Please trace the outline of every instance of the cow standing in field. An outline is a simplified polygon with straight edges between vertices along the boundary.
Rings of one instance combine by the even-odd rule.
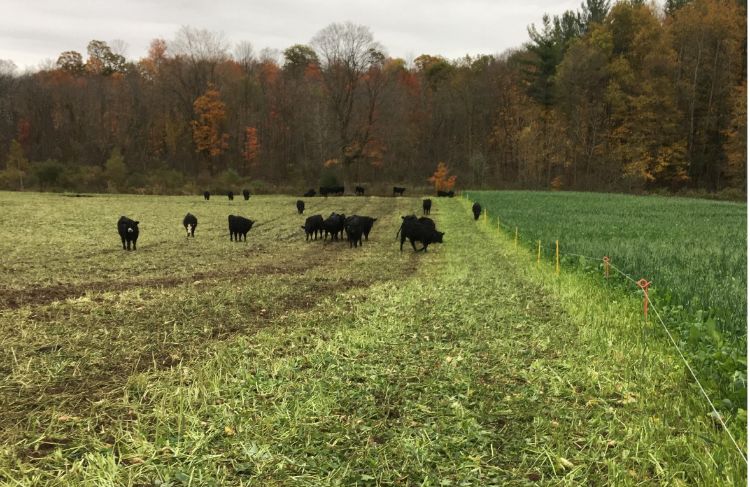
[[[359,216],[360,219],[365,240],[368,240],[369,234],[370,233],[374,223],[378,219],[367,216]]]
[[[208,201],[210,198],[210,192],[208,191],[204,191],[203,196],[204,196],[204,200]]]
[[[453,190],[447,192],[445,191],[440,190],[437,192],[437,196],[440,197],[454,197],[455,194]]]
[[[227,194],[229,200],[232,201],[234,197],[234,193],[231,191],[230,190]]]
[[[255,221],[240,216],[228,215],[228,220],[230,237],[230,241],[235,240],[233,241],[239,242],[242,237],[246,242],[246,236],[252,227]]]
[[[481,213],[482,209],[481,205],[478,202],[473,204],[472,209],[475,221],[476,219],[477,221]]]
[[[438,232],[435,227],[434,221],[425,217],[417,219],[415,215],[402,217],[402,225],[398,232],[401,234],[400,249],[403,252],[403,244],[408,238],[415,252],[418,251],[414,242],[418,241],[422,243],[423,248],[418,250],[426,252],[427,248],[430,243],[443,243],[444,232]]]
[[[298,213],[299,214],[303,214],[305,208],[305,204],[303,200],[297,200],[296,205]]]
[[[314,215],[307,218],[302,228],[305,232],[306,236],[306,241],[309,239],[313,239],[317,240],[318,234],[323,235],[324,229],[323,225],[324,221],[322,215]]]
[[[130,250],[132,245],[132,250],[136,251],[136,243],[139,235],[138,222],[124,216],[121,216],[117,223],[118,234],[120,235],[123,247],[123,250]]]
[[[423,214],[425,215],[429,215],[431,211],[432,202],[431,199],[424,199],[423,202]]]
[[[406,188],[404,187],[393,187],[393,196],[398,196],[396,195],[403,196],[404,192]]]
[[[197,226],[198,222],[196,217],[190,213],[187,213],[183,220],[183,225],[185,228],[187,235],[185,236],[190,237],[190,236],[194,237],[195,230]]]
[[[340,234],[343,239],[344,227],[346,218],[344,214],[337,214],[333,211],[330,216],[324,221],[323,226],[325,232],[324,241],[330,233],[332,240],[338,240]]]
[[[355,195],[360,196],[364,196],[365,192],[365,191],[364,187],[360,186],[356,186],[355,189]]]
[[[244,189],[242,193],[245,201],[248,201],[250,197],[251,194],[249,190],[245,189]]]
[[[361,248],[362,242],[363,228],[361,218],[355,215],[356,216],[351,216],[346,219],[344,228],[351,248],[353,247],[356,248],[358,243]]]

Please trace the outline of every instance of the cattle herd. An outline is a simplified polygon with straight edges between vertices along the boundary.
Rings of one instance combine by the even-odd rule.
[[[333,211],[325,220],[320,214],[307,217],[301,228],[305,231],[305,241],[318,239],[335,241],[342,240],[346,234],[350,248],[362,245],[362,237],[366,242],[377,219],[369,216],[353,215],[348,216]],[[415,251],[426,251],[429,244],[443,242],[444,232],[437,231],[434,220],[424,216],[419,218],[415,215],[402,216],[402,223],[396,235],[397,240],[400,234],[400,250],[403,251],[403,244],[408,239]],[[122,242],[123,250],[136,250],[136,243],[139,236],[138,222],[122,215],[117,223],[117,229]],[[228,215],[228,224],[230,241],[247,241],[247,234],[256,222],[242,216]],[[188,212],[183,219],[186,236],[195,238],[195,233],[198,223],[197,217]],[[344,186],[320,187],[320,195],[325,196],[332,194],[343,194]],[[431,211],[432,199],[423,199],[423,215],[429,215]],[[471,206],[475,221],[479,218],[481,207],[478,202]],[[305,207],[304,200],[296,200],[296,208],[299,215],[303,214]],[[405,188],[393,187],[394,196],[403,195]],[[438,196],[452,197],[455,193],[439,191]],[[249,200],[250,192],[246,189],[241,192],[245,200]],[[355,190],[357,195],[364,195],[364,188],[357,186]],[[315,196],[315,191],[311,189],[303,195],[309,197]],[[210,200],[210,193],[206,190],[203,195],[205,200]],[[229,200],[233,200],[234,193],[230,190],[227,194]],[[416,242],[422,243],[422,248],[417,250]]]

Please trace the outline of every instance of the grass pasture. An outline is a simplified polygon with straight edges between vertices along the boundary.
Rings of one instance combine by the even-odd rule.
[[[678,360],[655,330],[643,344],[637,297],[572,273],[555,274],[529,264],[531,257],[488,224],[471,220],[466,200],[433,198],[433,217],[447,237],[425,254],[399,250],[394,237],[402,216],[421,208],[420,198],[308,198],[305,215],[342,211],[379,217],[369,241],[356,250],[343,243],[305,242],[292,196],[252,197],[249,202],[191,197],[111,196],[72,199],[61,195],[0,193],[0,277],[0,483],[6,485],[608,485],[736,485],[746,482],[745,463],[712,421]],[[114,224],[121,213],[141,221],[138,251],[122,252]],[[259,220],[244,243],[230,243],[225,226],[229,212]],[[195,240],[186,239],[179,222],[188,210],[200,218]],[[744,444],[746,435],[739,418],[728,418]]]
[[[499,217],[504,231],[514,239],[517,226],[521,243],[535,254],[540,240],[544,261],[553,262],[555,241],[559,239],[562,265],[590,270],[602,275],[601,257],[608,255],[614,265],[635,279],[644,278],[652,282],[649,293],[653,301],[665,314],[668,324],[679,333],[682,346],[689,351],[693,364],[701,370],[701,377],[713,390],[713,400],[729,411],[745,407],[747,396],[746,352],[747,348],[747,204],[680,198],[648,197],[613,194],[554,192],[499,191],[495,192],[471,192],[467,195],[487,209],[493,222]],[[631,283],[622,281],[613,272],[614,280],[630,291],[640,292]],[[583,259],[577,255],[593,257],[595,261]]]

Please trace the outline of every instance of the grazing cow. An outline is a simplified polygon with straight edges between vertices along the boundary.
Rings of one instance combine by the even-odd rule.
[[[319,189],[319,194],[324,197],[327,197],[329,193],[329,187],[321,186]]]
[[[399,195],[402,196],[406,188],[402,187],[393,187],[393,196]]]
[[[474,220],[478,220],[482,210],[481,205],[477,202],[478,203],[474,203],[472,207],[472,211],[474,215]]]
[[[330,234],[332,240],[338,240],[340,234],[342,239],[343,238],[345,222],[346,218],[344,214],[336,214],[334,211],[323,223],[323,227],[325,231],[324,240]]]
[[[344,227],[350,246],[350,248],[354,247],[356,248],[358,243],[361,248],[362,244],[363,227],[361,218],[355,215],[350,217],[346,218]]]
[[[429,215],[431,210],[432,203],[431,199],[424,199],[423,202],[423,214],[425,215]]]
[[[365,188],[361,186],[356,186],[355,189],[355,194],[358,196],[364,196],[365,192]]]
[[[230,190],[227,194],[229,200],[232,201],[234,197],[234,193],[231,191]]]
[[[454,197],[455,193],[453,190],[447,192],[445,191],[440,190],[437,192],[437,196],[440,197]]]
[[[305,220],[305,224],[301,228],[305,230],[306,237],[306,241],[313,238],[317,240],[319,233],[322,237],[324,233],[324,220],[322,215],[314,215],[309,217]]]
[[[139,235],[138,222],[124,216],[121,216],[117,223],[117,229],[122,241],[123,250],[130,250],[132,245],[132,250],[136,250],[136,243]]]
[[[296,205],[298,213],[301,214],[303,213],[305,208],[305,204],[303,200],[297,200]]]
[[[187,213],[183,220],[183,225],[185,228],[187,235],[185,236],[190,237],[190,236],[194,237],[194,233],[197,226],[198,222],[196,217],[190,213]]]
[[[248,201],[251,195],[250,191],[247,189],[243,189],[242,193],[245,201]]]
[[[316,194],[315,190],[311,188],[302,196],[307,197],[314,197]]]
[[[208,191],[204,191],[203,195],[205,200],[208,201],[210,198],[210,192]]]
[[[233,241],[239,242],[242,236],[246,242],[246,236],[255,222],[249,219],[240,216],[228,215],[228,220],[230,236],[230,241],[235,240]]]
[[[418,251],[414,242],[418,241],[422,243],[423,247],[420,251],[426,252],[427,248],[430,243],[443,243],[444,232],[440,232],[436,231],[433,220],[426,218],[418,218],[414,215],[402,217],[402,224],[399,230],[401,235],[400,246],[400,250],[403,251],[403,244],[408,238],[415,252]]]

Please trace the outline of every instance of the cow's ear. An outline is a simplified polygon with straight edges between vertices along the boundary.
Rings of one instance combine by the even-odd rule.
[[[441,237],[445,235],[445,232],[437,232],[439,233]]]
[[[135,224],[138,225],[139,223],[139,221],[135,221]]]

